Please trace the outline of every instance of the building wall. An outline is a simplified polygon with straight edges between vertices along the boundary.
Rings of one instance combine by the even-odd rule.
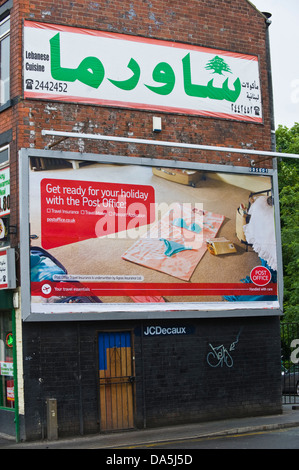
[[[43,129],[92,133],[117,136],[190,143],[215,146],[234,147],[252,150],[256,149],[271,150],[271,98],[269,94],[268,69],[266,53],[266,29],[265,19],[248,0],[218,0],[214,2],[193,0],[187,4],[178,1],[168,2],[151,1],[89,2],[82,0],[74,2],[32,1],[25,0],[21,2],[14,1],[11,11],[11,106],[0,113],[0,136],[12,131],[10,142],[11,196],[11,225],[19,225],[18,204],[18,149],[23,148],[44,148],[60,139],[41,135]],[[35,21],[61,24],[159,39],[164,39],[258,56],[263,100],[264,124],[257,124],[176,114],[156,113],[139,110],[33,100],[24,100],[22,80],[22,32],[24,19]],[[142,156],[177,160],[250,166],[252,156],[218,152],[204,151],[87,140],[68,139],[54,146],[54,150],[66,150],[117,155]],[[152,130],[152,115],[162,116],[162,133],[154,134]],[[18,245],[18,236],[11,235],[11,247]],[[263,161],[263,167],[271,167],[272,161]],[[0,0],[0,7],[10,2]]]
[[[238,417],[281,413],[281,389],[280,376],[277,372],[280,368],[280,351],[279,318],[248,318],[137,322],[104,322],[78,322],[30,324],[24,324],[24,373],[26,378],[25,397],[26,439],[37,439],[46,437],[46,398],[57,399],[58,433],[59,437],[84,433],[100,432],[101,420],[99,407],[98,358],[97,335],[99,331],[124,330],[132,331],[135,362],[135,400],[134,425],[138,428]],[[212,358],[208,355],[212,350],[211,345],[215,348],[222,345],[230,352],[231,360],[212,367]],[[145,335],[147,327],[184,328],[187,334],[161,335]],[[229,349],[234,342],[234,349]]]
[[[11,198],[11,225],[19,225],[18,204],[18,152],[20,148],[44,148],[60,139],[41,135],[42,130],[74,131],[117,136],[190,143],[215,146],[234,147],[251,150],[256,149],[271,150],[271,126],[270,122],[271,98],[268,93],[269,89],[266,54],[266,29],[265,18],[246,0],[208,2],[203,0],[184,3],[177,1],[170,3],[157,1],[87,2],[83,0],[74,2],[32,1],[25,0],[21,2],[14,1],[11,11],[11,106],[0,113],[0,137],[8,132],[13,133],[10,140]],[[22,80],[22,32],[24,19],[35,21],[61,24],[159,39],[169,40],[258,56],[263,100],[264,124],[257,124],[177,114],[155,113],[147,111],[67,103],[62,103],[32,100],[24,100]],[[138,157],[143,156],[177,160],[250,166],[252,156],[227,153],[88,140],[68,139],[54,146],[55,150],[76,151]],[[152,115],[162,116],[162,133],[154,134],[152,130]],[[11,247],[18,245],[18,236],[11,235]],[[271,167],[272,161],[263,161],[263,167]],[[0,7],[9,2],[0,0]]]
[[[271,150],[270,98],[266,56],[266,19],[246,0],[190,1],[186,3],[178,1],[166,2],[144,0],[89,2],[85,0],[70,1],[14,0],[11,15],[11,106],[0,113],[0,139],[11,131],[11,162],[11,225],[18,225],[19,215],[18,149],[23,148],[44,149],[46,145],[59,139],[41,136],[42,129],[96,133],[109,135],[253,149]],[[23,348],[24,390],[20,382],[19,388],[23,394],[20,413],[25,413],[25,439],[46,437],[46,416],[45,399],[57,398],[59,436],[100,431],[101,418],[99,410],[97,356],[97,331],[122,328],[133,330],[136,370],[134,419],[136,427],[153,426],[227,417],[279,412],[281,404],[280,377],[280,347],[279,318],[269,317],[187,320],[179,324],[190,325],[191,333],[185,336],[143,336],[142,329],[157,322],[64,322],[23,323],[23,340],[18,332],[18,345]],[[263,99],[264,124],[256,124],[201,117],[98,106],[30,100],[24,100],[22,84],[22,25],[24,19],[181,42],[258,56]],[[111,155],[141,156],[210,163],[250,166],[251,156],[234,154],[82,140],[69,139],[55,146],[55,150],[77,151]],[[239,340],[231,354],[234,365],[211,367],[207,361],[210,345],[230,347],[241,330]],[[162,116],[162,134],[155,135],[152,130],[152,115]],[[22,227],[18,227],[18,233],[11,238],[11,246],[18,248],[19,234]],[[162,323],[170,327],[175,323],[169,320]],[[263,167],[271,167],[271,161],[265,161]],[[18,283],[22,282],[17,269]],[[0,0],[1,7],[6,1]]]

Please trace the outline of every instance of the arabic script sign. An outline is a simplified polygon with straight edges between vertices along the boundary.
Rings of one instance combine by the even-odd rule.
[[[24,26],[24,98],[33,98],[77,102],[100,105],[190,114],[254,122],[262,122],[261,92],[259,77],[258,57],[254,56],[165,41],[70,27],[25,21]]]

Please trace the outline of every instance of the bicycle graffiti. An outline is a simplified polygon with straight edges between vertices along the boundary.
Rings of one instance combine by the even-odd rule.
[[[230,352],[235,350],[237,344],[242,330],[240,330],[235,340],[230,346],[228,350],[223,344],[219,346],[215,347],[210,343],[209,344],[211,351],[207,355],[207,362],[211,367],[215,368],[219,366],[222,367],[225,365],[230,368],[233,367],[234,362]]]

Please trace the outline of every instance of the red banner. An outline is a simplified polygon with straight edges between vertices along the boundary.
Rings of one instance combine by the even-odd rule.
[[[88,239],[109,235],[145,225],[154,221],[154,205],[155,199],[154,188],[150,186],[99,182],[52,179],[42,179],[41,184],[41,216],[42,246],[46,249],[57,247]]]
[[[84,283],[74,282],[59,282],[45,281],[43,282],[31,282],[31,295],[36,296],[41,296],[47,298],[54,296],[97,296],[101,297],[110,296],[142,296],[146,295],[155,296],[199,296],[250,295],[254,296],[261,295],[277,295],[277,284],[272,283],[263,288],[250,283],[197,283],[193,284],[177,283],[131,283],[125,282],[121,283],[105,282],[88,282]]]

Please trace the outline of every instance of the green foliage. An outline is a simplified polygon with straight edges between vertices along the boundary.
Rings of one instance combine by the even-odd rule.
[[[299,237],[298,233],[299,223],[299,159],[284,159],[279,164],[278,177],[279,187],[281,225],[282,248],[283,260],[284,292],[284,321],[299,321]],[[285,126],[279,126],[276,132],[276,136],[277,150],[284,153],[288,153],[299,154],[299,123],[295,123],[293,127],[289,129]]]
[[[285,126],[279,125],[276,131],[276,142],[277,150],[284,153],[288,153],[299,154],[299,123],[295,123],[293,127],[289,129]],[[298,161],[296,161],[295,165],[298,166]]]

